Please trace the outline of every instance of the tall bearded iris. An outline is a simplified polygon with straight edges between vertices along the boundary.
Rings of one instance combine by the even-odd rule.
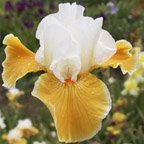
[[[39,39],[40,46],[36,54],[27,49],[20,41],[18,38],[11,34],[6,36],[3,42],[6,46],[6,58],[3,64],[4,69],[3,76],[4,86],[9,87],[14,87],[17,80],[19,79],[28,73],[43,70],[45,73],[41,75],[35,84],[32,94],[34,96],[41,100],[49,109],[54,120],[59,140],[65,142],[74,142],[86,140],[94,136],[101,128],[101,122],[109,112],[111,107],[111,100],[109,92],[106,85],[100,80],[90,73],[90,71],[96,68],[105,68],[110,66],[114,68],[120,66],[123,73],[131,73],[135,70],[137,62],[137,54],[135,50],[131,54],[132,48],[130,43],[124,40],[121,40],[116,42],[108,32],[102,29],[103,18],[92,19],[92,18],[83,16],[84,9],[85,8],[75,3],[72,4],[66,3],[59,5],[59,10],[57,13],[51,14],[46,17],[40,22],[36,34],[36,38]]]

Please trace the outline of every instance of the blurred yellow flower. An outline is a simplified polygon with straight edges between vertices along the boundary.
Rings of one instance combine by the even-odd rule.
[[[4,71],[2,75],[4,83],[3,86],[10,88],[15,86],[16,81],[28,73],[43,70],[45,73],[41,75],[35,84],[32,94],[34,96],[41,100],[49,109],[54,120],[55,126],[57,130],[57,134],[60,141],[66,143],[83,141],[92,138],[101,128],[102,121],[108,114],[111,108],[111,100],[109,91],[106,85],[98,78],[90,73],[90,71],[96,68],[105,68],[109,67],[116,68],[119,66],[124,74],[127,73],[131,74],[136,70],[138,54],[137,52],[128,41],[124,40],[115,41],[107,30],[102,29],[103,19],[101,18],[94,19],[83,15],[84,11],[84,7],[75,3],[72,4],[68,3],[59,4],[59,10],[57,13],[46,16],[40,23],[36,32],[36,38],[39,39],[40,45],[39,49],[35,54],[24,46],[19,39],[12,34],[7,35],[2,42],[7,46],[5,51],[6,53],[6,58],[3,64]]]
[[[7,141],[8,143],[9,144],[27,144],[27,140],[23,138],[22,132],[16,128],[15,128],[11,130],[10,130],[8,134],[4,134],[2,135],[2,139]]]
[[[124,83],[124,86],[129,90],[136,89],[137,90],[138,89],[137,82],[136,80],[130,79]]]
[[[11,130],[10,130],[8,134],[4,134],[2,137],[3,140],[5,140],[10,144],[27,144],[27,142],[26,138],[28,138],[33,135],[36,135],[38,133],[38,129],[36,129],[36,128],[32,126],[32,123],[30,119],[26,119],[22,120],[19,120],[17,126]]]
[[[108,136],[111,138],[113,138],[113,137],[118,135],[121,134],[121,133],[125,127],[126,126],[126,122],[127,118],[125,114],[121,112],[115,112],[112,116],[111,124],[106,128],[107,132],[108,132]]]
[[[30,119],[23,119],[25,120],[20,120],[18,121],[18,125],[16,126],[17,128],[18,129],[22,132],[23,136],[24,137],[29,138],[30,136],[38,134],[38,132],[39,132],[37,128],[33,127],[32,123]]]
[[[15,88],[11,88],[7,90],[9,91],[6,93],[6,95],[9,100],[9,101],[13,101],[19,97],[25,94],[23,93],[25,92],[18,90],[20,89]]]
[[[127,118],[125,114],[120,112],[115,112],[112,117],[112,121],[116,123],[121,123],[125,122]]]
[[[123,95],[125,95],[129,94],[134,96],[138,96],[138,95],[140,91],[140,89],[139,84],[144,82],[144,52],[140,52],[139,55],[138,63],[138,67],[136,71],[131,75],[132,76],[128,78],[124,83],[124,90],[122,92]]]
[[[125,88],[122,92],[123,95],[129,94],[128,93],[132,95],[137,96],[139,92],[138,81],[136,79],[131,78],[127,79],[124,83],[124,88]]]
[[[144,69],[144,52],[140,52],[139,57],[139,62]]]
[[[144,82],[144,52],[140,52],[139,55],[138,67],[136,71],[133,73],[132,77],[138,81],[139,82]]]
[[[109,133],[115,136],[115,135],[119,135],[121,132],[121,128],[117,126],[108,126],[106,129]]]
[[[123,98],[120,98],[115,102],[114,107],[116,108],[120,108],[126,105],[127,103],[127,99],[122,97]]]
[[[16,102],[15,105],[17,109],[19,109],[23,107],[23,105],[18,102]]]

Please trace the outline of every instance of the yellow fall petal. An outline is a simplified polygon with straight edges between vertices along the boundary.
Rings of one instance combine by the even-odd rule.
[[[132,49],[132,46],[128,41],[124,40],[120,40],[116,42],[117,52],[106,62],[102,65],[102,67],[106,67],[110,66],[114,68],[117,68],[119,65],[121,69],[124,75],[126,73],[132,74],[136,69],[138,64],[138,54],[139,52],[137,48],[136,47],[133,51],[133,53],[131,53]]]
[[[12,34],[10,34],[6,36],[3,41],[3,44],[7,45],[6,50],[5,48],[6,58],[4,62],[3,61],[3,66],[4,70],[3,71],[2,76],[4,83],[3,85],[8,88],[16,86],[15,85],[16,81],[25,75],[30,72],[34,72],[36,71],[43,70],[44,68],[38,64],[35,60],[35,54],[31,51],[26,48],[17,37],[16,37]]]
[[[32,94],[34,96],[41,100],[49,109],[54,119],[55,124],[57,131],[59,140],[65,142],[73,142],[82,141],[88,139],[92,137],[100,130],[101,126],[101,122],[103,118],[107,115],[111,107],[111,101],[109,92],[105,84],[100,80],[94,76],[95,75],[89,74],[83,75],[79,77],[77,82],[73,82],[67,79],[65,83],[61,83],[53,74],[47,73],[40,76],[40,77],[36,83],[33,91]]]

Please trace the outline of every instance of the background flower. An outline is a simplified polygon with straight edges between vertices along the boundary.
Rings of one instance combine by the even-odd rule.
[[[2,129],[6,128],[6,125],[4,121],[5,119],[2,115],[1,110],[0,113],[0,129]]]

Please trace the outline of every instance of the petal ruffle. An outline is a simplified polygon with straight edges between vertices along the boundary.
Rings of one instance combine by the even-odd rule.
[[[107,61],[110,57],[114,55],[116,51],[116,46],[114,38],[110,35],[110,33],[105,30],[101,30],[100,36],[98,42],[96,44],[94,52],[95,57],[95,61],[94,64],[98,64],[100,65]]]
[[[102,67],[106,67],[110,66],[114,68],[117,68],[119,65],[123,73],[124,74],[128,73],[131,74],[136,70],[138,63],[138,56],[139,50],[136,48],[132,50],[132,46],[128,41],[124,40],[120,40],[116,42],[117,51],[116,52],[109,60],[102,65]]]
[[[86,8],[82,7],[84,6],[78,5],[75,3],[69,4],[71,3],[62,3],[60,4],[59,5],[59,10],[56,14],[55,16],[59,19],[57,20],[59,20],[64,24],[66,24],[64,25],[70,24],[74,21],[82,17],[83,17],[84,9]]]
[[[45,25],[44,30],[45,28],[45,33],[43,33],[44,37],[44,46],[45,44],[44,52],[44,56],[45,66],[52,71],[57,78],[63,82],[67,77],[72,76],[70,77],[72,80],[76,80],[77,79],[77,75],[79,72],[81,68],[80,54],[80,50],[75,41],[73,41],[70,33],[65,27],[58,23],[54,23],[56,24],[51,24]]]
[[[35,60],[35,54],[31,51],[26,48],[20,41],[19,39],[12,34],[10,34],[6,36],[3,41],[3,44],[7,45],[6,50],[5,48],[6,57],[5,61],[3,63],[3,69],[2,77],[4,82],[3,86],[10,88],[15,86],[16,81],[25,75],[30,72],[36,72],[34,71],[44,70],[44,67],[41,67]]]
[[[79,77],[77,82],[75,83],[70,80],[67,80],[66,83],[61,83],[53,74],[47,73],[40,76],[40,77],[36,83],[33,91],[32,94],[34,96],[41,100],[49,109],[54,119],[58,135],[60,141],[67,142],[73,142],[82,141],[90,138],[93,136],[100,130],[101,126],[101,122],[103,118],[107,115],[111,107],[111,101],[109,92],[105,84],[100,80],[91,74],[87,74]]]
[[[80,52],[81,58],[81,70],[80,72],[81,74],[86,73],[88,72],[91,66],[95,60],[94,49],[95,46],[99,39],[99,38],[102,28],[103,19],[101,18],[93,19],[89,17],[81,17],[83,18],[79,19],[71,24],[69,27],[69,29],[72,35],[73,39],[77,42],[78,46],[79,48],[80,46],[81,54]]]

